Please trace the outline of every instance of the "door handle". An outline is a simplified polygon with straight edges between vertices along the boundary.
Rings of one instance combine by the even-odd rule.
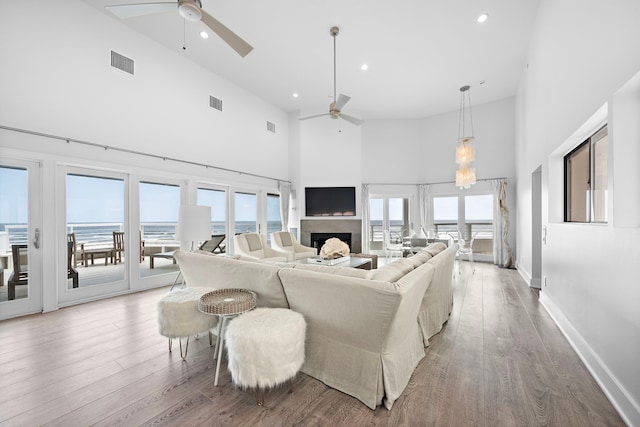
[[[39,249],[40,243],[40,232],[39,228],[36,228],[35,230],[33,243],[35,248],[38,249]]]

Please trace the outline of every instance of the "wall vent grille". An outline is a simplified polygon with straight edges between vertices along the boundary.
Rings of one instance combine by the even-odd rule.
[[[133,60],[111,50],[111,66],[115,67],[132,75],[134,74],[134,62]]]
[[[267,130],[274,133],[276,132],[276,127],[275,123],[274,123],[267,121]]]
[[[222,103],[223,101],[213,96],[210,96],[209,103],[210,107],[218,110],[221,111],[223,110]]]

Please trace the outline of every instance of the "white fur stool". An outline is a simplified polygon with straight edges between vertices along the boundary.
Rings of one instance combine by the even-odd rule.
[[[231,321],[226,330],[225,336],[228,352],[228,367],[234,383],[244,388],[256,388],[256,398],[258,405],[264,405],[264,389],[273,387],[291,379],[291,392],[293,388],[293,379],[303,364],[304,358],[306,323],[302,315],[288,309],[280,308],[259,308],[246,313]],[[262,389],[261,398],[258,398],[258,389]]]
[[[170,292],[159,301],[157,307],[159,330],[160,334],[169,338],[169,350],[171,353],[172,345],[172,338],[180,338],[180,351],[182,359],[186,360],[188,348],[189,338],[192,335],[203,332],[208,332],[216,326],[218,321],[218,317],[205,314],[198,310],[198,303],[201,296],[206,293],[211,291],[211,288],[197,287],[188,287]],[[186,348],[183,356],[182,347],[182,338],[187,337]]]

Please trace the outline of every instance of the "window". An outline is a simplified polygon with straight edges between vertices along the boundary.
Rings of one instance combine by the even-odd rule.
[[[253,193],[234,192],[234,218],[235,228],[234,232],[237,234],[242,233],[253,233],[257,232],[257,195]]]
[[[608,140],[607,126],[604,126],[564,157],[565,173],[565,222],[594,222],[607,223],[607,190],[608,178],[607,162]]]
[[[212,234],[219,235],[227,233],[227,210],[226,193],[224,190],[220,190],[203,188],[198,188],[197,193],[197,205],[211,206],[212,216]]]
[[[458,196],[452,196],[448,197],[433,197],[434,221],[435,230],[437,234],[446,233],[455,233],[458,229]]]
[[[459,194],[461,195],[433,197],[434,223],[435,229],[440,238],[445,238],[449,235],[457,239],[459,231],[462,238],[468,241],[475,237],[473,248],[474,256],[479,255],[479,260],[489,260],[493,253],[493,214],[494,198],[492,194],[485,194],[469,195]]]

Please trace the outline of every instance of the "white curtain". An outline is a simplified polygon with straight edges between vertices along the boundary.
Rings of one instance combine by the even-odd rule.
[[[282,181],[278,181],[278,186],[280,193],[280,212],[282,224],[282,231],[288,231],[289,213],[291,186],[290,182]]]
[[[497,179],[491,181],[494,199],[493,244],[493,252],[494,264],[507,268],[513,267],[513,259],[512,250],[509,245],[508,240],[508,236],[510,224],[509,219],[509,212],[506,203],[506,190],[507,184],[506,180]]]
[[[430,206],[429,207],[430,191],[430,186],[427,184],[417,184],[418,190],[418,200],[420,220],[420,229],[426,235],[423,237],[428,237],[426,234],[428,229],[432,228],[433,224]]]
[[[362,253],[370,253],[370,220],[369,197],[369,184],[363,184],[362,187],[361,197],[362,223]]]

